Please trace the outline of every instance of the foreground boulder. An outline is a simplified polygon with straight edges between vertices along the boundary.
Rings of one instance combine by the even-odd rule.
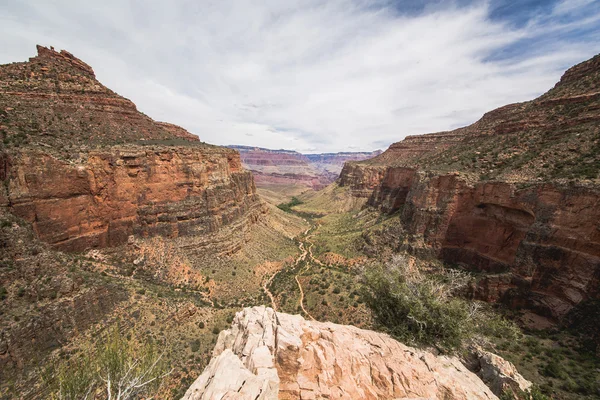
[[[436,356],[428,352],[403,345],[387,335],[354,327],[306,320],[300,316],[277,313],[263,306],[245,309],[237,314],[230,329],[221,332],[214,350],[212,360],[202,374],[186,392],[183,400],[234,399],[408,399],[455,399],[459,400],[498,399],[481,379],[471,372],[456,357]]]

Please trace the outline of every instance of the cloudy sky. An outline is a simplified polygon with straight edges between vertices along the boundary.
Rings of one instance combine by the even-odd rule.
[[[473,123],[485,112],[508,103],[532,99],[552,87],[565,69],[600,52],[600,0],[458,0],[454,1],[380,0],[94,0],[0,0],[0,63],[23,61],[35,54],[35,43],[66,49],[91,65],[102,83],[135,102],[140,110],[155,119],[179,124],[209,143],[253,145],[310,152],[349,151],[382,149],[408,135],[447,130]]]

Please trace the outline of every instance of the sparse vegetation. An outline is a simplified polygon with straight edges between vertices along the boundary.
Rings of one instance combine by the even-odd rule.
[[[288,212],[292,212],[293,207],[304,203],[296,197],[294,197],[296,196],[292,197],[291,201],[287,203],[282,203],[276,206],[283,211]]]
[[[371,309],[378,324],[400,341],[413,344],[435,346],[446,351],[453,351],[461,348],[464,343],[478,333],[498,334],[509,335],[515,338],[519,335],[517,328],[496,316],[481,311],[481,307],[478,303],[470,302],[458,296],[458,292],[467,285],[471,278],[465,273],[458,270],[435,267],[425,272],[415,263],[401,255],[396,255],[389,262],[369,267],[364,274],[364,298]]]
[[[82,355],[66,361],[59,366],[56,376],[55,389],[52,398],[59,400],[71,400],[92,399],[99,395],[103,395],[116,400],[127,400],[152,395],[158,388],[163,380],[171,371],[166,364],[163,356],[152,342],[142,343],[127,341],[122,335],[118,326],[110,329],[106,338],[97,342],[94,348],[89,348]]]

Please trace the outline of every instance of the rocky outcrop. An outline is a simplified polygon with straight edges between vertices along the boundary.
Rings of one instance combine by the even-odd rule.
[[[172,134],[173,129],[157,123],[147,116],[139,112],[133,102],[120,96],[97,81],[92,68],[66,51],[59,52],[38,45],[38,55],[27,62],[12,63],[0,66],[0,133],[7,147],[21,146],[25,144],[36,144],[48,145],[56,152],[65,152],[74,146],[84,147],[107,145],[144,140],[167,140],[178,139],[182,134]],[[190,140],[187,133],[185,140]]]
[[[38,46],[38,55],[27,62],[0,66],[0,124],[5,146],[0,148],[0,176],[4,184],[0,191],[0,206],[30,222],[40,238],[61,250],[80,251],[88,248],[113,246],[125,243],[129,235],[171,237],[205,235],[216,232],[223,226],[234,227],[242,232],[244,226],[255,221],[265,209],[257,195],[251,173],[243,169],[239,154],[234,150],[200,143],[196,136],[175,125],[156,122],[138,111],[133,103],[100,84],[89,66],[66,51],[59,52]]]
[[[397,238],[398,246],[405,246],[413,251],[427,249],[448,263],[462,265],[468,269],[484,273],[473,295],[491,301],[502,301],[514,307],[526,307],[553,319],[561,319],[579,302],[599,299],[600,265],[600,139],[597,122],[600,118],[600,55],[570,69],[553,89],[539,98],[530,102],[509,105],[487,113],[473,125],[450,132],[408,137],[374,159],[345,164],[338,184],[349,187],[354,196],[369,197],[368,205],[389,214],[398,213],[405,236]]]
[[[321,189],[336,180],[345,162],[353,160],[363,160],[378,155],[381,151],[369,152],[356,152],[313,154],[302,154],[295,151],[285,150],[273,150],[255,147],[243,146],[228,146],[239,151],[244,167],[252,171],[258,186],[281,185],[302,185],[316,190]]]
[[[354,163],[346,163],[341,172],[338,182],[340,186],[348,187],[353,196],[361,198],[366,198],[370,197],[373,191],[382,181],[387,168],[383,166],[368,166],[358,165]]]
[[[387,213],[393,213],[402,208],[405,203],[417,172],[413,169],[400,167],[386,168],[385,172],[377,185],[369,196],[368,205],[378,207],[383,211]]]
[[[497,399],[493,392],[473,373],[468,370],[456,357],[436,356],[428,352],[405,346],[387,335],[348,326],[304,320],[301,316],[276,313],[271,308],[255,307],[245,309],[236,315],[231,328],[220,333],[210,364],[184,395],[184,400],[233,399],[469,399]]]
[[[527,391],[532,387],[532,383],[524,378],[517,370],[513,364],[499,356],[490,352],[484,350],[476,346],[475,348],[471,349],[473,361],[473,365],[470,366],[477,374],[496,395],[500,396],[504,393],[510,393],[517,394]]]

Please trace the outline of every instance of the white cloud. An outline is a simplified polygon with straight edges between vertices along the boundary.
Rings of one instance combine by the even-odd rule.
[[[69,0],[44,1],[22,0],[0,4],[0,29],[5,47],[0,54],[0,62],[21,61],[32,55],[36,42],[67,49],[93,66],[102,83],[134,101],[140,110],[157,119],[181,125],[210,143],[252,145],[320,152],[358,149],[371,150],[409,135],[450,129],[473,122],[490,109],[512,102],[530,99],[549,89],[557,81],[564,68],[592,56],[595,51],[586,40],[556,40],[534,52],[505,60],[494,56],[504,48],[543,35],[572,31],[574,25],[559,18],[573,12],[572,0],[559,2],[550,16],[540,16],[521,29],[489,19],[487,4],[478,2],[469,7],[428,8],[425,13],[409,16],[359,0],[295,0],[141,1],[106,0],[101,3]],[[599,12],[588,14],[577,24],[598,24]],[[582,7],[591,2],[578,0]]]

